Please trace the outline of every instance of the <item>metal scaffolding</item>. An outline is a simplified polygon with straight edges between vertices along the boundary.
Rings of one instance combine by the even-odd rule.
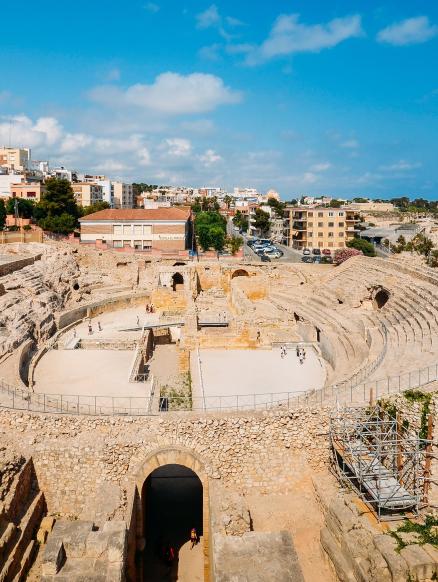
[[[397,418],[391,416],[381,407],[377,405],[369,408],[348,408],[340,410],[331,417],[330,430],[330,441],[334,468],[341,482],[354,489],[379,519],[400,518],[400,513],[406,512],[418,514],[419,506],[423,496],[425,477],[425,445],[427,441],[423,441],[400,423]]]

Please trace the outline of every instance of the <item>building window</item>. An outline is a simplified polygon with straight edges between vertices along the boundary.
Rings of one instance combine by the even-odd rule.
[[[323,222],[318,222],[318,227],[321,228],[324,226]]]
[[[343,242],[339,242],[339,248],[343,248],[344,247],[344,243]]]
[[[113,234],[117,234],[118,235],[122,234],[122,226],[120,225],[114,225],[113,228]]]
[[[324,245],[324,243],[320,241],[318,244],[319,248],[322,248]]]
[[[313,232],[308,232],[308,235],[307,233],[308,238],[312,238],[313,236]]]
[[[339,212],[339,216],[344,216],[344,212]]]
[[[333,238],[334,237],[334,233],[333,232],[329,232],[328,235],[329,238]]]
[[[121,240],[114,240],[113,243],[114,248],[122,248],[123,245]]]
[[[137,235],[141,235],[142,233],[142,225],[134,225],[134,234]]]
[[[144,225],[143,228],[143,234],[147,235],[151,235],[152,233],[152,226],[150,225]]]
[[[339,228],[344,227],[344,222],[339,222],[339,225],[337,226],[341,227]]]
[[[134,249],[139,250],[143,249],[142,248],[142,244],[140,240],[134,240]]]
[[[322,238],[323,237],[323,233],[321,232],[319,232],[318,235],[319,238]]]
[[[329,228],[333,228],[334,226],[334,222],[329,222],[328,225]]]
[[[152,247],[152,241],[143,241],[143,250],[150,250]]]
[[[308,217],[313,217],[313,212],[308,212]]]
[[[131,233],[131,225],[123,225],[123,234],[127,234],[130,235]]]
[[[344,232],[339,232],[339,236],[338,234],[339,237],[344,237]]]
[[[322,212],[318,212],[318,217],[323,217],[324,215],[324,213]]]
[[[329,212],[328,215],[329,217],[333,217],[335,215],[334,212]]]
[[[308,222],[308,227],[313,227],[313,222]]]
[[[328,245],[329,248],[333,248],[334,245],[333,242],[329,242]]]
[[[123,242],[123,246],[131,246],[131,241],[127,240],[124,240]]]

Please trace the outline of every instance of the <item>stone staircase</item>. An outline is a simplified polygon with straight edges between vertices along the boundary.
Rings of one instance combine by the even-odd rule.
[[[39,490],[31,458],[27,460],[3,448],[0,452],[0,582],[19,582],[25,579],[36,553],[38,546],[36,538],[45,509],[44,494]]]

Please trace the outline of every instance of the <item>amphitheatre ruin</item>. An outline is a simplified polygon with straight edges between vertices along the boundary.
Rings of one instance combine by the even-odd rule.
[[[380,582],[432,581],[438,578],[438,472],[436,407],[438,402],[438,273],[411,256],[385,259],[355,256],[339,266],[252,262],[235,259],[191,261],[93,249],[52,242],[6,246],[0,266],[0,580],[84,581],[201,580],[233,581]],[[171,542],[178,556],[170,568],[163,563],[161,549]],[[191,551],[189,537],[191,528],[196,527],[200,541]]]

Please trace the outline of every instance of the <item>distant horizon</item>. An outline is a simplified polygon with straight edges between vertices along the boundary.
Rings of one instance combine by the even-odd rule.
[[[237,183],[263,191],[274,187],[284,199],[298,196],[292,192],[314,195],[327,192],[334,197],[392,198],[404,196],[438,199],[438,67],[438,4],[419,0],[414,5],[406,0],[339,1],[333,5],[322,0],[278,0],[274,3],[187,0],[182,7],[169,0],[134,0],[121,6],[113,0],[77,1],[74,8],[52,0],[44,0],[27,9],[17,36],[15,6],[8,4],[2,10],[3,25],[0,43],[3,65],[0,86],[0,143],[31,147],[34,159],[49,159],[53,165],[84,169],[88,173],[104,173],[117,180],[170,184],[220,184],[226,189]]]

